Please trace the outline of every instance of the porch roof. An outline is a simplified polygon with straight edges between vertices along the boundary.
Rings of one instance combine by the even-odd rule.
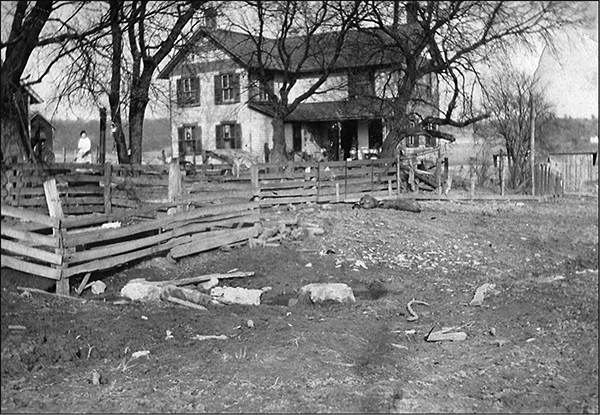
[[[367,120],[380,118],[384,117],[382,111],[373,111],[373,104],[364,99],[352,99],[351,100],[305,103],[301,103],[291,114],[286,117],[286,121],[291,122],[309,122],[332,121],[361,120]],[[249,102],[249,107],[272,117],[273,111],[268,104],[256,102]]]

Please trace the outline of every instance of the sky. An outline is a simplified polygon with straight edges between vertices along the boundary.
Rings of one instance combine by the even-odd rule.
[[[559,36],[556,53],[549,49],[540,47],[536,52],[515,50],[512,61],[528,72],[537,76],[545,87],[546,93],[549,100],[555,107],[557,116],[568,116],[576,118],[585,118],[598,117],[598,2],[587,2],[591,5],[589,11],[595,15],[595,28],[577,31],[569,30],[566,34]],[[48,104],[54,92],[52,77],[33,88],[44,99],[44,103],[34,106],[33,110],[39,111],[49,118],[53,116],[53,108]],[[79,108],[74,112],[70,110],[59,110],[53,118],[72,119],[98,117],[98,108]],[[154,114],[150,107],[146,113],[147,118],[155,118],[168,117],[168,111],[158,111]],[[58,71],[52,75],[57,76]]]

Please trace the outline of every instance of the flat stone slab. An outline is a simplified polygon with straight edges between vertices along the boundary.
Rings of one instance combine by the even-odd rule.
[[[314,283],[302,287],[299,292],[299,298],[308,299],[314,303],[321,303],[327,301],[333,301],[342,303],[347,302],[356,302],[352,289],[347,284],[341,283]]]

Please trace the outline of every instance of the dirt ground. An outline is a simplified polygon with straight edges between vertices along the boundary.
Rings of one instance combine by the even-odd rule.
[[[354,211],[350,205],[308,206],[293,211],[272,209],[271,219],[300,217],[323,226],[325,234],[272,247],[217,250],[183,259],[175,265],[158,257],[98,276],[109,286],[104,294],[83,293],[84,301],[65,300],[35,293],[25,297],[17,286],[48,288],[49,280],[37,279],[3,268],[1,275],[1,412],[559,412],[598,413],[598,198],[562,198],[547,202],[422,202],[421,214],[382,209]],[[254,277],[223,280],[220,285],[254,288],[272,287],[257,306],[221,305],[201,311],[166,302],[114,304],[122,287],[131,279],[166,280],[235,270],[256,272]],[[301,286],[314,282],[343,282],[351,286],[357,299],[354,304],[291,304]],[[428,332],[450,326],[468,334],[465,341],[426,342]],[[485,283],[496,284],[480,307],[468,306],[477,288]],[[409,323],[406,305],[413,298],[430,304],[413,306],[420,319]],[[195,335],[226,335],[224,339],[197,340]],[[148,355],[133,359],[138,351],[149,351]],[[18,324],[26,329],[8,328]]]

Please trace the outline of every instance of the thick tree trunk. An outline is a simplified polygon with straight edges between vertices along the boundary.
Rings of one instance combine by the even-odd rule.
[[[129,123],[130,143],[130,148],[131,152],[130,159],[130,163],[135,164],[142,164],[142,151],[143,127],[145,111],[147,104],[142,102],[132,102],[132,105],[130,109]]]
[[[129,137],[131,154],[130,155],[130,163],[135,164],[142,164],[142,158],[143,127],[146,109],[149,101],[149,89],[151,80],[151,76],[153,71],[146,68],[143,73],[139,81],[133,83],[131,93],[131,101],[129,116]]]
[[[273,148],[270,153],[270,162],[277,163],[288,162],[288,156],[287,147],[285,139],[285,128],[284,121],[280,116],[275,115],[272,120],[273,132]]]
[[[109,101],[111,112],[111,119],[117,130],[113,134],[117,150],[118,160],[119,164],[129,164],[129,158],[128,149],[123,130],[120,106],[121,71],[122,49],[122,30],[120,24],[120,14],[123,4],[121,0],[110,0],[110,7],[112,44],[111,69],[111,87],[109,95]]]

